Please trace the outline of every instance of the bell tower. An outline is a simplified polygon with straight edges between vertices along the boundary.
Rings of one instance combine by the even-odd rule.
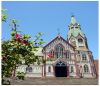
[[[96,77],[96,72],[94,62],[93,56],[91,51],[89,50],[87,42],[87,39],[85,35],[81,29],[81,26],[80,25],[76,20],[74,15],[71,16],[71,21],[68,27],[69,27],[68,38],[67,36],[67,41],[75,47],[75,51],[77,59],[76,57],[76,61],[80,63],[76,64],[78,65],[79,70],[81,74],[86,74],[86,72],[90,73],[90,77],[92,73],[92,77]],[[90,70],[86,71],[85,68],[87,64],[87,68]],[[85,70],[83,71],[80,70]]]
[[[75,48],[76,46],[76,50],[88,50],[87,39],[84,33],[82,32],[80,24],[78,23],[77,22],[74,15],[71,16],[71,21],[68,27],[69,27],[69,30],[67,39],[71,45],[72,44]]]

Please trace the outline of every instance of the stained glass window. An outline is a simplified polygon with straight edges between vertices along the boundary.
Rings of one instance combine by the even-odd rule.
[[[57,45],[56,48],[56,54],[55,52],[56,55],[54,56],[58,57],[56,58],[63,57],[63,47],[61,45]]]

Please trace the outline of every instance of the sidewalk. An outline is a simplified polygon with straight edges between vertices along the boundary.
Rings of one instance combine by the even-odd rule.
[[[24,80],[11,80],[11,84],[14,85],[98,85],[98,79],[79,79],[65,78],[27,78]]]

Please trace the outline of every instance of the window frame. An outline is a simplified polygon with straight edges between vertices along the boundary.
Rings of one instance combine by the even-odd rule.
[[[88,60],[87,59],[86,53],[82,53],[82,60],[84,61]]]
[[[64,48],[61,44],[57,44],[59,45],[56,45],[55,50],[55,55],[57,58],[65,56],[64,55]]]
[[[75,72],[74,71],[74,67],[72,65],[71,67],[71,73]]]
[[[50,74],[51,70],[51,66],[48,67],[48,71]]]
[[[85,64],[84,67],[84,73],[88,73],[89,72],[89,68],[88,65]]]
[[[82,44],[83,43],[83,39],[82,38],[78,38],[78,43]],[[81,41],[80,42],[80,40],[81,40]]]

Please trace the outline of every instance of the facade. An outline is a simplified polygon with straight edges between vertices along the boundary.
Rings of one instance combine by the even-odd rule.
[[[96,73],[94,63],[92,52],[89,50],[87,42],[87,39],[84,33],[82,32],[80,24],[78,23],[77,22],[74,16],[71,17],[71,22],[69,26],[68,25],[69,30],[68,34],[66,39],[65,39],[58,34],[56,38],[55,38],[50,42],[42,48],[39,48],[37,52],[35,54],[40,57],[38,58],[41,60],[45,60],[46,62],[45,64],[41,63],[40,65],[34,64],[30,64],[29,66],[25,65],[24,64],[19,66],[16,71],[16,72],[21,71],[19,72],[24,72],[27,74],[24,76],[29,77],[70,77],[81,78],[79,77],[86,78],[94,78],[96,77]]]

